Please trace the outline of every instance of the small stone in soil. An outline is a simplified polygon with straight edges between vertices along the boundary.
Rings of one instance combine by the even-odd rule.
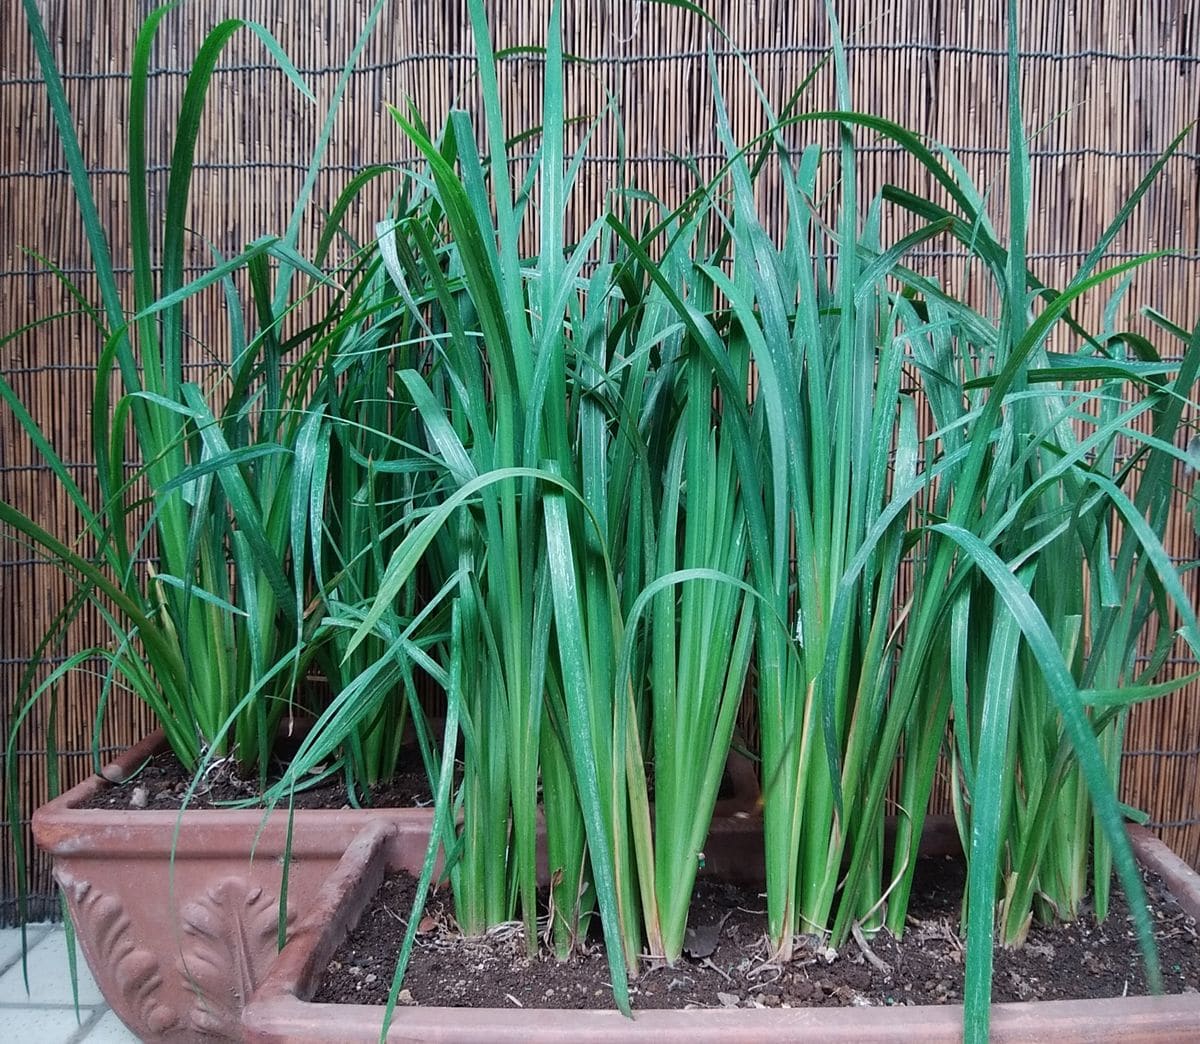
[[[117,763],[113,762],[102,767],[100,774],[104,779],[112,783],[117,784],[123,783],[126,777],[125,773]]]
[[[709,958],[715,950],[719,940],[720,924],[713,924],[701,926],[696,928],[688,927],[685,932],[684,952],[690,957],[697,959]]]

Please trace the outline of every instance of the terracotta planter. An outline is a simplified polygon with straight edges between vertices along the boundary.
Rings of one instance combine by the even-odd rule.
[[[287,826],[287,810],[267,814],[253,810],[160,811],[89,809],[78,807],[109,782],[94,776],[36,811],[32,821],[35,841],[54,858],[54,875],[68,901],[82,951],[106,1000],[124,1023],[145,1041],[239,1039],[241,1010],[275,956]],[[287,892],[288,922],[308,910],[320,887],[365,824],[382,819],[391,826],[388,859],[419,872],[432,820],[431,809],[295,811]],[[123,779],[165,744],[156,734],[124,753],[103,772],[108,779]]]
[[[36,811],[32,826],[37,845],[54,857],[54,875],[67,898],[83,954],[106,1000],[124,1023],[146,1041],[240,1039],[240,1013],[276,955],[279,907],[287,829],[287,810],[264,815],[256,810],[192,810],[185,812],[80,808],[97,791],[131,774],[146,759],[166,747],[158,733],[123,754],[104,770]],[[320,887],[367,823],[384,822],[392,827],[384,853],[389,865],[419,873],[433,819],[429,809],[296,810],[287,887],[288,924],[309,909]],[[758,791],[750,764],[732,757],[726,774],[731,796],[718,803],[717,818],[751,807]],[[757,871],[732,861],[729,872],[761,873],[761,854]],[[731,829],[753,829],[733,819]]]
[[[933,1042],[962,1040],[962,1006],[942,1006],[642,1011],[631,1021],[615,1011],[407,1007],[396,1009],[388,1040],[523,1042],[645,1041],[696,1044],[707,1041]],[[378,1042],[383,1010],[380,1006],[314,1004],[309,1002],[338,946],[357,923],[388,870],[403,865],[392,860],[403,845],[394,822],[375,821],[352,843],[243,1014],[245,1041],[261,1044],[285,1042]],[[1000,1042],[1132,1042],[1200,1040],[1200,994],[1176,996],[997,1004],[992,1013],[992,1040]],[[1130,830],[1140,860],[1161,875],[1189,914],[1200,909],[1200,878],[1146,831]],[[732,862],[752,826],[715,828],[706,846],[706,856]],[[933,823],[934,851],[949,847],[945,825]]]

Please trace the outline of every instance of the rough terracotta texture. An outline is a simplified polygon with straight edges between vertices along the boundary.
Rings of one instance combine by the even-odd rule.
[[[96,775],[34,813],[33,828],[36,844],[54,856],[54,875],[66,895],[83,953],[108,1003],[127,1025],[145,1041],[239,1039],[241,1010],[275,956],[287,826],[287,811],[199,810],[195,811],[91,810],[75,808],[106,781]],[[365,810],[303,810],[295,813],[287,898],[290,923],[309,908],[318,890],[364,825],[382,817],[395,826],[387,856],[395,864],[419,872],[433,815],[425,809]],[[123,778],[162,744],[157,735],[130,749],[104,772],[110,778]]]
[[[877,1008],[642,1011],[632,1021],[613,1011],[574,1011],[408,1007],[397,1009],[387,1040],[523,1042],[645,1041],[696,1044],[708,1041],[949,1042],[962,1040],[962,1006],[947,1005]],[[337,947],[356,923],[383,879],[395,841],[392,823],[373,823],[350,847],[242,1015],[245,1039],[254,1044],[339,1041],[372,1044],[380,1039],[382,1009],[372,1006],[312,1004],[308,1002]],[[998,1042],[1168,1042],[1200,1040],[1200,994],[1174,996],[1000,1004],[993,1007],[991,1040]],[[1200,877],[1180,874],[1176,857],[1149,834],[1130,832],[1140,860],[1163,877],[1187,911],[1200,904]],[[707,843],[706,856],[734,865],[746,839],[733,830],[716,830]],[[951,847],[949,824],[929,823],[936,851]]]
[[[32,829],[38,846],[54,856],[54,874],[68,901],[83,953],[107,1001],[122,1021],[145,1041],[239,1039],[241,1011],[277,953],[278,921],[287,831],[287,811],[225,810],[164,811],[79,808],[107,780],[95,775],[35,812]],[[392,825],[384,852],[389,866],[419,873],[432,823],[432,809],[315,809],[295,811],[287,890],[288,924],[309,908],[317,892],[364,826],[373,821]],[[717,805],[720,818],[752,807],[758,791],[750,763],[732,758],[728,769],[730,796]],[[126,752],[102,772],[109,779],[125,779],[149,756],[164,748],[157,733]],[[730,872],[762,873],[727,857],[728,847],[717,846],[715,859]],[[727,822],[735,834],[755,832],[755,825],[744,814]]]
[[[1200,922],[1200,875],[1173,851],[1154,833],[1144,827],[1132,825],[1128,828],[1132,848],[1139,861],[1155,871],[1175,896],[1181,908],[1188,915]]]

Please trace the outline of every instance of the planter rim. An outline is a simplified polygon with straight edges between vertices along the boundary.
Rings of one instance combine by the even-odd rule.
[[[146,759],[167,749],[163,732],[158,729],[105,765],[102,775],[94,773],[74,787],[36,809],[32,819],[33,836],[40,849],[54,856],[101,855],[116,842],[123,859],[132,855],[148,857],[171,856],[222,858],[247,854],[256,846],[277,846],[286,839],[288,808],[151,810],[95,809],[81,807],[101,790],[131,776]],[[313,836],[313,831],[295,828],[301,822],[316,827],[333,827],[346,822],[346,809],[300,809],[295,811],[291,851],[298,857],[327,852],[328,842]],[[384,816],[390,820],[415,826],[432,827],[432,808],[400,808],[354,809],[356,817]],[[204,823],[203,833],[192,828],[198,823]]]
[[[511,1009],[404,1006],[396,1008],[388,1040],[596,1041],[663,1040],[691,1044],[712,1040],[921,1041],[961,1041],[963,1005],[915,1005],[826,1008],[640,1010],[631,1021],[614,1010]],[[362,830],[320,890],[313,905],[243,1013],[242,1026],[248,1041],[321,1041],[332,1024],[345,1040],[378,1040],[383,1007],[370,1005],[316,1004],[300,998],[311,995],[341,939],[358,920],[383,878],[386,847],[395,826],[378,820]],[[1200,1038],[1200,993],[1176,995],[1001,1003],[992,1005],[991,1038],[995,1041],[1174,1041]],[[1138,861],[1160,875],[1189,916],[1200,910],[1200,877],[1151,832],[1139,827],[1128,828]]]
[[[925,1005],[818,1008],[640,1010],[631,1020],[613,1010],[511,1009],[397,1007],[387,1040],[524,1042],[532,1040],[573,1042],[614,1041],[764,1041],[862,1042],[867,1041],[962,1041],[962,1005]],[[1200,1000],[1194,994],[1083,1000],[1000,1003],[992,1006],[990,1039],[997,1042],[1034,1041],[1176,1042],[1200,1035]],[[307,1003],[286,995],[265,996],[262,992],[244,1009],[242,1023],[247,1041],[316,1041],[328,1038],[326,1030],[334,1024],[343,1040],[373,1040],[379,1037],[382,1008],[375,1006]]]

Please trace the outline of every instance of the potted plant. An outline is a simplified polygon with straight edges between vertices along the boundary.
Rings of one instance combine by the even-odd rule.
[[[1177,686],[1129,673],[1149,608],[1176,607],[1191,643],[1196,624],[1161,545],[1167,470],[1200,350],[1192,334],[1182,362],[1157,359],[1149,342],[1113,330],[1093,338],[1069,316],[1077,298],[1135,263],[1095,272],[1116,224],[1063,293],[1041,287],[1024,265],[1024,177],[1014,177],[1009,240],[1002,243],[966,174],[902,128],[852,111],[841,46],[833,48],[842,110],[803,114],[794,97],[749,146],[734,141],[714,74],[715,112],[727,153],[723,171],[673,211],[622,182],[578,242],[565,242],[563,219],[588,143],[568,155],[558,6],[550,23],[540,144],[530,175],[514,183],[483,3],[472,0],[486,147],[462,112],[435,138],[411,109],[393,113],[422,158],[372,245],[330,276],[322,247],[310,265],[285,241],[263,241],[189,285],[170,259],[155,287],[141,245],[133,323],[111,302],[102,374],[120,368],[127,395],[98,416],[139,427],[159,542],[185,535],[175,564],[146,580],[128,565],[124,483],[105,458],[99,566],[7,508],[3,517],[80,579],[81,598],[119,598],[111,672],[161,704],[188,764],[190,666],[228,628],[246,627],[238,685],[190,759],[203,767],[235,744],[264,757],[310,665],[327,678],[331,695],[277,783],[259,775],[267,806],[285,802],[300,781],[346,768],[359,783],[387,774],[404,718],[412,720],[436,804],[422,815],[223,811],[240,865],[230,874],[182,857],[225,848],[172,812],[167,842],[154,842],[168,892],[151,914],[171,935],[165,959],[149,945],[128,904],[64,861],[59,872],[76,922],[97,929],[85,951],[144,1035],[238,1034],[239,1008],[287,931],[288,909],[307,900],[365,819],[382,818],[347,855],[245,1021],[253,1034],[298,1033],[293,1006],[385,867],[420,871],[418,897],[392,989],[394,1003],[433,875],[446,877],[466,932],[520,918],[528,947],[538,943],[538,872],[551,891],[548,939],[564,960],[600,921],[617,1009],[629,1012],[628,979],[644,961],[679,961],[696,874],[728,858],[722,835],[755,836],[753,817],[711,826],[744,692],[757,697],[763,847],[771,956],[787,961],[798,933],[818,932],[838,947],[856,932],[900,931],[935,767],[950,727],[960,782],[958,815],[970,868],[965,1020],[972,1040],[986,1034],[997,877],[1016,944],[1030,904],[1044,917],[1070,909],[1048,897],[1047,830],[1068,803],[1076,836],[1096,820],[1098,874],[1111,856],[1136,911],[1141,887],[1110,777],[1123,708]],[[261,330],[249,339],[236,328],[229,405],[218,410],[178,376],[180,305],[244,267]],[[946,207],[894,189],[861,214],[854,190],[855,126],[881,133],[908,149],[948,195]],[[958,238],[993,278],[1001,310],[985,315],[905,266],[907,251],[942,234]],[[821,151],[789,152],[786,131],[820,121],[840,127],[843,201],[827,231],[817,205]],[[170,201],[176,220],[186,203],[189,142],[224,27],[206,45],[187,95]],[[294,344],[279,334],[296,272],[336,301]],[[756,178],[775,163],[787,197],[786,238],[774,243],[755,209]],[[73,798],[39,815],[40,838],[78,848]],[[1015,675],[1028,682],[1040,748],[1012,728]],[[886,247],[879,232],[885,202],[923,219],[917,231]],[[446,716],[440,739],[420,711],[419,680],[442,690]],[[889,871],[883,808],[894,770],[903,795]],[[1134,468],[1113,465],[1116,436],[1137,439],[1143,486],[1127,494]],[[27,4],[65,139],[71,132],[33,4]],[[135,52],[134,114],[141,111],[154,16]],[[913,595],[896,607],[899,562],[917,548]],[[1010,123],[1015,171],[1025,171],[1016,74]],[[155,349],[154,385],[138,376],[132,338]],[[100,241],[76,148],[71,156],[87,226]],[[1129,524],[1115,569],[1103,564],[1115,518]],[[1106,381],[1106,407],[1097,421],[1081,379]],[[1195,1017],[1187,1000],[1149,1004],[1150,1016]],[[389,1012],[350,1016],[377,1039]],[[537,250],[521,255],[521,228],[537,219]],[[919,436],[918,393],[939,431]],[[181,225],[168,224],[163,252],[178,256]],[[1050,352],[1050,333],[1065,329],[1075,349]],[[1132,422],[1148,411],[1156,427],[1139,437]],[[141,670],[134,647],[164,656]],[[272,288],[263,257],[284,266]],[[95,834],[138,831],[128,819]]]
[[[380,669],[363,681],[360,663],[343,663],[344,634],[326,620],[329,607],[363,582],[386,537],[358,530],[352,500],[367,468],[352,437],[365,418],[354,411],[373,394],[358,363],[401,330],[409,309],[390,292],[377,248],[333,260],[342,218],[366,183],[387,173],[375,168],[354,179],[332,209],[313,256],[303,258],[295,249],[331,125],[359,46],[345,67],[286,233],[257,240],[233,258],[213,250],[200,276],[187,276],[189,199],[196,143],[212,75],[226,42],[238,32],[254,33],[305,98],[316,100],[275,40],[254,22],[223,21],[204,39],[186,81],[161,211],[153,215],[146,148],[150,56],[168,7],[150,14],[134,44],[129,113],[128,188],[132,276],[126,297],[98,210],[37,4],[24,5],[94,261],[101,300],[96,308],[61,275],[68,292],[94,322],[98,352],[91,410],[94,484],[73,477],[46,434],[3,379],[0,393],[84,523],[80,534],[51,533],[11,504],[0,504],[0,522],[62,569],[76,590],[34,657],[7,742],[9,772],[21,723],[38,700],[51,699],[63,674],[98,659],[103,677],[99,716],[122,689],[151,708],[161,730],[35,813],[34,838],[55,860],[55,874],[87,960],[113,1010],[146,1040],[192,1034],[238,1036],[238,1014],[297,911],[304,907],[368,814],[366,808],[292,810],[292,795],[328,777],[346,778],[349,803],[369,804],[368,787],[391,774],[407,726],[427,754],[430,732],[412,679],[414,661],[442,625],[412,605],[397,606],[380,625],[404,634],[406,654],[371,652]],[[99,792],[119,783],[132,795],[145,761],[168,747],[192,779],[177,811],[86,808]],[[201,382],[188,377],[194,306],[224,304],[228,353]],[[107,626],[107,637],[39,678],[36,665],[86,607]],[[213,772],[232,769],[248,781],[249,807],[196,811],[189,806]],[[431,812],[411,807],[388,812],[401,829],[427,835]],[[280,735],[296,741],[303,766],[273,766]],[[10,818],[19,823],[18,787],[10,785]],[[312,676],[322,678],[328,699],[310,694]],[[138,449],[133,467],[122,462],[129,439]],[[377,4],[362,33],[370,33],[381,7]],[[396,461],[375,455],[375,469]]]
[[[405,375],[446,491],[398,545],[350,646],[364,639],[427,555],[440,562],[454,609],[445,653],[448,704],[464,731],[464,786],[442,775],[438,810],[391,995],[397,998],[439,846],[444,846],[459,921],[470,934],[519,913],[528,946],[536,946],[535,866],[522,860],[519,827],[542,785],[548,848],[550,939],[566,958],[599,914],[617,1011],[629,1014],[628,978],[643,960],[678,961],[718,763],[749,671],[758,702],[769,941],[775,959],[788,960],[798,935],[815,932],[838,948],[857,932],[901,931],[936,764],[949,735],[956,760],[957,812],[968,866],[966,999],[962,1010],[916,1016],[950,1034],[987,1037],[997,879],[1008,943],[1019,945],[1032,903],[1041,918],[1070,917],[1078,905],[1058,898],[1051,828],[1079,837],[1064,865],[1094,843],[1100,916],[1113,866],[1129,899],[1154,988],[1157,973],[1140,878],[1116,796],[1113,734],[1128,706],[1185,684],[1134,672],[1136,640],[1158,608],[1153,648],[1170,647],[1169,605],[1192,657],[1198,636],[1194,615],[1161,540],[1183,412],[1196,380],[1200,335],[1158,322],[1185,343],[1181,359],[1161,358],[1148,340],[1113,328],[1095,337],[1070,314],[1080,297],[1147,259],[1098,268],[1106,248],[1167,157],[1157,162],[1066,289],[1040,285],[1024,262],[1027,167],[1011,17],[1010,228],[1001,238],[966,173],[902,127],[852,111],[840,45],[832,53],[843,102],[837,113],[768,112],[768,132],[747,147],[734,142],[714,79],[717,119],[728,152],[722,173],[674,212],[621,187],[578,243],[564,244],[560,219],[584,150],[565,156],[558,13],[550,18],[541,144],[534,170],[515,190],[508,177],[495,61],[481,3],[471,4],[489,156],[480,157],[467,116],[456,112],[436,141],[413,112],[394,113],[428,165],[423,177],[447,218],[448,239],[424,240],[421,226],[386,230],[418,240],[447,349],[435,368]],[[393,1010],[337,1014],[296,1007],[371,887],[351,882],[354,860],[376,881],[387,860],[358,853],[331,884],[322,924],[285,955],[246,1021],[258,1040],[306,1034],[310,1016],[377,1037]],[[862,216],[854,194],[855,127],[883,134],[907,150],[947,194],[947,206],[892,188]],[[990,277],[999,309],[985,314],[904,265],[907,251],[942,234],[956,238]],[[842,205],[825,233],[814,212],[821,155],[814,147],[794,162],[783,131],[822,120],[841,127]],[[403,1013],[396,1033],[529,1032],[529,1018],[490,1010],[446,1028],[438,1015]],[[775,155],[788,206],[785,243],[772,242],[755,209],[755,177]],[[1066,1032],[1082,1009],[997,1010],[997,1029]],[[1168,1034],[1200,1017],[1194,999],[1130,1005]],[[816,1016],[728,1015],[730,1032],[798,1031]],[[878,234],[885,202],[921,219],[918,229],[890,246]],[[884,847],[884,806],[894,771],[902,793],[890,871]],[[534,257],[517,253],[521,212],[536,205],[541,239]],[[896,608],[896,574],[904,553],[917,549],[912,593]],[[575,1025],[582,1034],[628,1030],[617,1013]],[[876,1015],[844,1021],[843,1034],[882,1031]],[[916,395],[930,406],[937,433],[919,436]],[[1116,438],[1133,439],[1135,464],[1116,460]],[[839,261],[830,277],[821,250],[826,233]],[[699,1032],[686,1015],[674,1032]],[[640,1025],[665,1033],[657,1014]]]

